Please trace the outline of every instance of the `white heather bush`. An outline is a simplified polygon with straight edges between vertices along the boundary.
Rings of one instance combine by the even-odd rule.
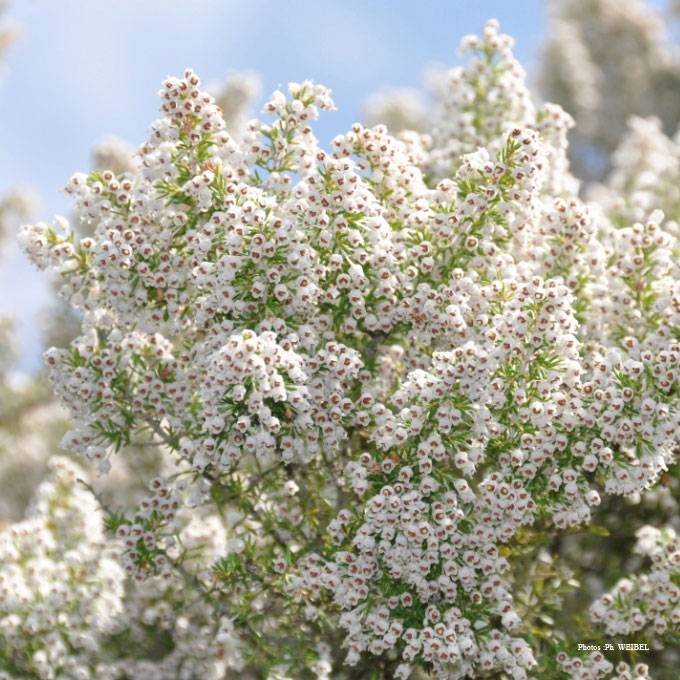
[[[82,316],[81,334],[68,346],[45,353],[50,380],[73,421],[62,445],[107,474],[144,447],[160,447],[173,463],[148,480],[149,494],[132,507],[96,494],[120,566],[128,575],[125,595],[101,582],[89,586],[117,603],[106,610],[116,630],[96,632],[86,661],[71,643],[58,665],[17,635],[2,634],[8,677],[307,678],[648,678],[646,664],[580,651],[552,618],[569,584],[550,546],[590,523],[602,498],[641,496],[672,466],[680,437],[679,229],[647,195],[671,201],[667,190],[646,179],[636,194],[612,180],[604,205],[584,203],[565,160],[571,117],[555,105],[534,106],[509,39],[490,21],[481,36],[463,39],[473,61],[449,73],[432,131],[391,136],[386,127],[355,125],[323,151],[311,127],[321,111],[335,108],[328,89],[310,82],[293,83],[264,105],[269,122],[251,121],[231,135],[220,109],[191,70],[162,84],[162,116],[122,174],[105,168],[71,177],[75,229],[65,219],[23,227],[19,242],[36,265],[59,273],[62,295]],[[633,588],[619,584],[659,644],[679,626],[672,613],[680,596],[671,541],[652,551],[653,575]],[[606,596],[593,606],[588,641],[633,617],[624,599]],[[100,569],[110,550],[99,537],[90,569]],[[98,536],[86,531],[78,552]],[[11,579],[6,598],[18,597]]]
[[[253,72],[247,71],[245,72],[232,72],[222,82],[210,88],[210,92],[215,98],[215,103],[220,107],[222,116],[229,131],[232,136],[240,136],[245,130],[246,125],[252,113],[256,99],[261,95],[261,84],[259,76]]]

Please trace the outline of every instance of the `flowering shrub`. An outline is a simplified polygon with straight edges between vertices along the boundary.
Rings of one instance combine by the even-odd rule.
[[[563,598],[574,585],[551,545],[592,522],[603,497],[637,497],[655,484],[672,464],[680,438],[680,236],[677,223],[654,208],[671,204],[672,168],[665,189],[646,180],[648,202],[612,183],[602,205],[582,201],[566,157],[571,117],[556,105],[534,106],[509,39],[490,21],[481,36],[463,39],[472,61],[447,73],[432,130],[391,135],[386,126],[355,125],[323,151],[312,130],[313,120],[335,106],[327,89],[311,82],[293,83],[264,105],[270,122],[234,122],[232,133],[214,99],[191,70],[165,81],[160,92],[162,114],[138,153],[117,168],[73,175],[66,188],[75,201],[73,228],[63,219],[23,227],[19,242],[36,265],[59,274],[62,296],[82,317],[81,334],[68,345],[44,355],[53,389],[72,417],[62,445],[107,474],[144,448],[159,448],[158,473],[148,477],[149,494],[123,506],[120,497],[106,498],[63,462],[53,472],[69,479],[70,507],[98,526],[73,547],[82,569],[60,583],[55,603],[88,601],[58,634],[70,643],[27,647],[23,636],[2,637],[7,677],[231,677],[337,677],[647,678],[646,664],[583,649],[554,622]],[[587,640],[645,630],[660,645],[678,626],[677,548],[671,540],[652,551],[653,574],[594,603]],[[28,568],[13,547],[3,596],[13,607],[23,568],[50,578],[63,568],[47,537],[39,540],[40,561]],[[54,532],[48,489],[38,492],[35,532]],[[89,625],[98,596],[110,603],[97,627]],[[92,491],[101,509],[88,512],[78,498]],[[8,546],[24,530],[10,528]],[[109,560],[115,543],[119,567]]]

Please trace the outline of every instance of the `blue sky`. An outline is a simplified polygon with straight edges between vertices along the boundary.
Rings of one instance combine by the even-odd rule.
[[[69,203],[61,190],[71,173],[89,168],[91,145],[112,133],[139,145],[159,108],[156,93],[164,77],[192,66],[205,83],[221,80],[231,70],[254,70],[261,75],[264,95],[290,82],[310,78],[332,88],[338,111],[322,117],[316,131],[324,142],[348,128],[356,119],[367,96],[384,86],[419,86],[428,64],[458,64],[457,47],[461,35],[479,31],[488,18],[497,17],[503,30],[517,38],[516,54],[530,71],[545,33],[547,3],[540,0],[315,0],[94,0],[10,0],[9,15],[20,27],[20,38],[10,51],[0,87],[0,194],[15,184],[31,185],[42,200],[36,219],[50,220],[55,213],[68,215]],[[28,265],[12,245],[0,261],[0,313],[14,314],[21,343],[21,368],[29,369],[38,365],[40,350],[39,312],[49,303],[44,276]]]

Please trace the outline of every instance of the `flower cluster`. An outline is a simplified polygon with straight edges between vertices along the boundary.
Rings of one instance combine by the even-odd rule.
[[[650,678],[648,666],[642,663],[636,664],[632,667],[623,661],[615,666],[606,659],[603,653],[599,651],[594,651],[584,659],[577,657],[570,657],[562,651],[557,657],[562,671],[572,680],[645,680]]]
[[[86,489],[75,484],[81,471],[65,458],[53,458],[50,463],[50,475],[39,487],[25,519],[0,533],[0,652],[12,665],[39,678],[67,677],[72,678],[90,678],[89,657],[98,644],[98,637],[115,632],[122,605],[124,573],[106,546],[102,518],[94,498]]]
[[[637,532],[638,541],[635,547],[636,552],[650,558],[652,564],[650,572],[627,579],[621,579],[612,590],[604,595],[591,606],[590,615],[594,622],[602,625],[610,635],[626,635],[643,631],[650,637],[661,636],[671,630],[680,631],[680,549],[675,532],[671,529],[660,530],[650,526],[645,526]]]
[[[461,53],[473,52],[475,57],[468,66],[455,68],[447,73],[437,124],[433,132],[433,144],[432,159],[436,174],[447,176],[463,155],[485,147],[502,138],[505,133],[514,126],[520,126],[531,122],[535,115],[534,108],[529,91],[524,82],[526,72],[512,54],[514,41],[510,36],[499,33],[497,22],[491,21],[486,24],[482,37],[472,35],[464,37],[461,43]]]

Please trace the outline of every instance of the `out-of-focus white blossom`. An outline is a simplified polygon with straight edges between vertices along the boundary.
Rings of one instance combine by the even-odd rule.
[[[134,147],[125,141],[115,136],[107,136],[94,146],[92,150],[93,168],[97,170],[106,171],[108,170],[113,172],[117,175],[134,171],[134,159],[135,151]]]
[[[207,90],[215,97],[216,103],[220,108],[226,124],[226,128],[233,137],[238,137],[245,131],[246,123],[253,115],[255,104],[261,93],[261,84],[259,76],[252,71],[229,73],[222,83],[211,86]]]
[[[380,91],[372,95],[366,102],[364,106],[364,115],[367,125],[372,126],[381,124],[386,125],[391,134],[396,135],[404,130],[424,131],[427,123],[427,113],[420,94],[417,90],[406,88],[393,88]]]
[[[601,178],[609,168],[609,157],[624,138],[630,116],[659,116],[666,133],[674,133],[680,119],[680,56],[669,40],[662,15],[644,0],[554,0],[551,5],[550,36],[542,54],[540,80],[542,93],[545,97],[562,105],[575,119],[576,127],[571,136],[571,156],[578,174],[584,178]]]

